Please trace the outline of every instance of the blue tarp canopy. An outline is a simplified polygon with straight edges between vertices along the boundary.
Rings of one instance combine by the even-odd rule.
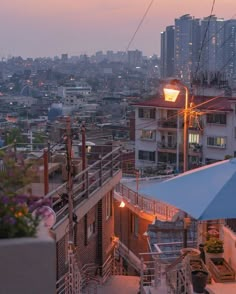
[[[231,218],[236,218],[236,157],[235,159],[226,160],[202,167],[185,173],[160,183],[149,183],[149,185],[140,189],[139,193],[151,198],[170,204],[186,212],[194,218],[198,220],[224,219]]]

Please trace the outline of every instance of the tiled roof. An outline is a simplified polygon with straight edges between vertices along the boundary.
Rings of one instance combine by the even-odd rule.
[[[194,106],[198,105],[200,106],[195,108],[197,109],[202,110],[215,110],[228,111],[232,111],[231,102],[236,103],[236,97],[211,96],[195,96],[193,97],[189,97],[189,103],[193,102]],[[179,109],[183,109],[185,106],[185,96],[181,94],[175,102],[173,102],[165,101],[163,96],[157,96],[148,100],[141,102],[133,104],[133,105],[137,106],[165,108]]]

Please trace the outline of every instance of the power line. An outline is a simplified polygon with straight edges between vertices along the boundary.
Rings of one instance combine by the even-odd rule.
[[[197,66],[195,73],[195,77],[196,77],[199,69],[200,63],[201,58],[204,46],[205,46],[205,42],[207,35],[208,30],[210,25],[210,23],[212,16],[215,4],[215,0],[213,0],[211,9],[210,13],[210,17],[209,15],[208,20],[206,28],[202,42],[200,50],[198,59]]]
[[[145,19],[145,18],[147,15],[154,1],[155,0],[151,0],[151,1],[148,6],[145,12],[138,25],[128,44],[127,48],[126,46],[126,51],[128,51],[134,39]]]

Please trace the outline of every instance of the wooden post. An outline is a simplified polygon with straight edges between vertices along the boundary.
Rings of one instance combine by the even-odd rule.
[[[44,195],[47,195],[49,191],[49,180],[48,165],[48,151],[45,147],[43,156],[44,162]]]

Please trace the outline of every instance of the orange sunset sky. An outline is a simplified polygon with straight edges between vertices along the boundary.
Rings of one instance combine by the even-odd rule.
[[[0,57],[14,56],[35,57],[55,56],[65,52],[71,55],[87,54],[89,55],[101,50],[125,51],[127,46],[151,0],[39,0],[14,0],[8,1],[2,0],[0,12]],[[168,25],[174,24],[174,19],[188,13],[196,17],[204,17],[210,14],[213,0],[154,0],[154,1],[144,22],[130,47],[130,50],[137,49],[142,50],[145,55],[159,54],[160,48],[160,33]],[[216,0],[213,13],[218,17],[227,19],[236,17],[236,0]]]

